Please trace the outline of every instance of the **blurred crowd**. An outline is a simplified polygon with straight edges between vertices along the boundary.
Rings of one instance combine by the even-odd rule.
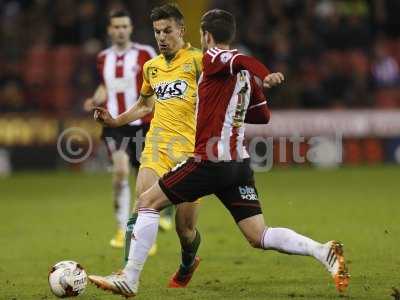
[[[238,33],[235,47],[262,60],[271,70],[284,72],[288,80],[283,88],[274,89],[269,92],[271,107],[288,109],[303,108],[310,109],[327,108],[332,109],[355,108],[400,108],[400,0],[394,0],[236,0],[211,0],[208,8],[224,8],[234,13],[238,21]],[[138,1],[92,0],[0,0],[0,49],[0,112],[36,111],[61,114],[80,114],[83,99],[91,94],[98,83],[95,68],[95,55],[109,43],[106,34],[107,14],[111,9],[125,8],[131,11],[135,27],[133,37],[135,41],[155,45],[149,15],[151,8],[161,2],[156,0]]]
[[[220,7],[234,12],[238,19],[239,28],[237,46],[262,59],[271,69],[282,71],[287,75],[288,81],[284,88],[272,91],[270,104],[275,107],[292,108],[335,108],[374,107],[389,108],[400,107],[400,75],[399,71],[400,55],[400,0],[379,0],[375,1],[359,0],[323,0],[319,1],[297,0],[274,0],[230,1],[214,0],[213,7]]]

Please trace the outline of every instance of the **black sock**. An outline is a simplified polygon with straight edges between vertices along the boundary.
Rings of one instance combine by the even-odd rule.
[[[181,267],[182,271],[189,270],[192,265],[193,265],[199,246],[201,241],[201,237],[199,232],[196,228],[196,234],[194,240],[189,244],[182,247],[182,260]]]

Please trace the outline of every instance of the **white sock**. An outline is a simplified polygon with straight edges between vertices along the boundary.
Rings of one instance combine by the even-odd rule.
[[[148,255],[149,250],[155,242],[157,236],[160,216],[159,212],[153,209],[143,208],[138,210],[138,216],[132,235],[129,254],[128,261],[123,271],[127,276],[129,281],[134,282],[138,281],[142,270]]]
[[[130,201],[131,196],[129,183],[128,178],[122,181],[114,184],[114,193],[115,209],[115,213],[117,221],[119,228],[125,231],[127,222],[128,222],[130,209]]]
[[[263,249],[270,249],[289,254],[303,255],[308,256],[312,256],[321,261],[323,261],[322,253],[323,245],[305,236],[301,235],[290,229],[284,228],[266,228],[263,233],[261,241],[261,245]]]

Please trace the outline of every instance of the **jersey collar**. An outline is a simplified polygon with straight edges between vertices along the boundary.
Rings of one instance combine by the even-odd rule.
[[[123,55],[129,50],[133,47],[133,43],[131,42],[129,42],[128,46],[124,49],[126,50],[120,51],[119,51],[115,45],[111,47],[113,48],[112,49],[117,56],[119,56]]]
[[[172,62],[174,60],[179,58],[182,54],[184,52],[188,49],[192,47],[190,43],[188,42],[186,42],[183,48],[179,49],[175,54],[170,60],[166,60],[168,59],[163,55],[165,60],[168,62]]]

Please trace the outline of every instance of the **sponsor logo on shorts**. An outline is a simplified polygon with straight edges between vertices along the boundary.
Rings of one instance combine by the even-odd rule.
[[[258,196],[257,195],[254,187],[248,186],[239,186],[239,192],[243,200],[256,201],[258,200]]]

